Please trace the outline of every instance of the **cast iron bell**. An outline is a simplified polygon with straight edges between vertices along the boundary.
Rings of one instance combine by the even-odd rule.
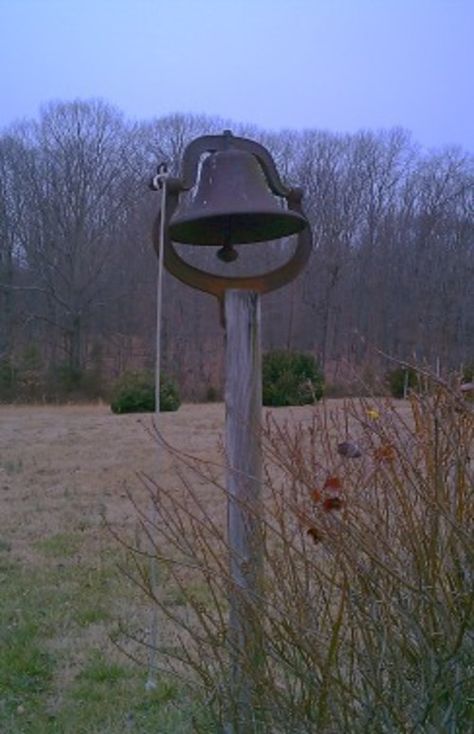
[[[171,219],[169,226],[169,233],[171,240],[181,243],[200,245],[222,246],[217,255],[226,262],[235,261],[237,254],[232,245],[274,240],[300,232],[307,226],[307,220],[299,213],[282,208],[278,199],[271,193],[261,166],[256,156],[246,151],[237,148],[212,153],[203,161],[197,191],[189,207],[182,212],[178,209]]]

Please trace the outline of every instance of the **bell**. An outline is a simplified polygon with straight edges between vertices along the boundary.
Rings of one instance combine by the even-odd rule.
[[[179,209],[172,217],[169,226],[169,235],[172,240],[181,243],[222,247],[217,256],[226,262],[235,260],[237,255],[232,245],[273,240],[294,234],[303,230],[307,225],[306,219],[299,213],[283,209],[277,199],[270,191],[263,171],[255,155],[235,148],[210,154],[203,162],[197,190],[191,204],[182,213]]]

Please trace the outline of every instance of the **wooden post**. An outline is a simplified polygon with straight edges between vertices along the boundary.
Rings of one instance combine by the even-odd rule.
[[[230,550],[230,606],[229,637],[231,660],[231,694],[233,702],[232,723],[227,725],[226,732],[245,734],[254,730],[255,690],[254,682],[258,679],[258,670],[262,663],[262,652],[260,631],[262,595],[261,591],[263,562],[261,526],[262,505],[261,488],[261,407],[262,403],[260,327],[260,295],[255,292],[240,290],[227,290],[225,296],[226,351],[226,437],[228,508],[228,539]]]

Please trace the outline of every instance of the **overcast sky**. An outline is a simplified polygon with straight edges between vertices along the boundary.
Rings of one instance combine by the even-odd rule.
[[[474,0],[0,0],[0,127],[20,118],[36,116],[41,104],[49,100],[100,97],[118,106],[130,117],[143,119],[175,112],[215,114],[241,122],[252,122],[269,129],[316,128],[352,132],[361,128],[375,129],[400,125],[412,131],[414,138],[427,147],[457,144],[474,152]]]

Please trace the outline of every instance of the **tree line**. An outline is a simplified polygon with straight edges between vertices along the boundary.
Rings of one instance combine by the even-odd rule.
[[[22,121],[3,130],[0,136],[0,364],[9,365],[34,362],[38,370],[53,371],[59,368],[76,375],[88,370],[107,382],[129,368],[153,366],[155,341],[156,257],[151,245],[151,228],[159,197],[148,189],[148,181],[162,160],[177,174],[184,149],[194,137],[231,128],[234,133],[257,139],[271,151],[284,181],[304,188],[306,211],[314,232],[314,249],[308,268],[292,285],[263,298],[264,347],[305,351],[316,355],[330,381],[346,380],[352,372],[369,376],[383,369],[383,355],[455,369],[474,360],[474,156],[459,148],[424,151],[403,128],[343,135],[319,130],[270,132],[212,117],[178,114],[147,121],[132,121],[102,100],[49,103],[41,110],[38,119]],[[210,297],[190,289],[168,276],[164,285],[163,357],[166,371],[177,379],[186,398],[201,398],[222,388],[223,334],[216,303]],[[264,270],[285,260],[293,246],[291,240],[267,245],[243,246],[237,266],[220,265],[212,248],[181,247],[187,258],[210,269]]]

